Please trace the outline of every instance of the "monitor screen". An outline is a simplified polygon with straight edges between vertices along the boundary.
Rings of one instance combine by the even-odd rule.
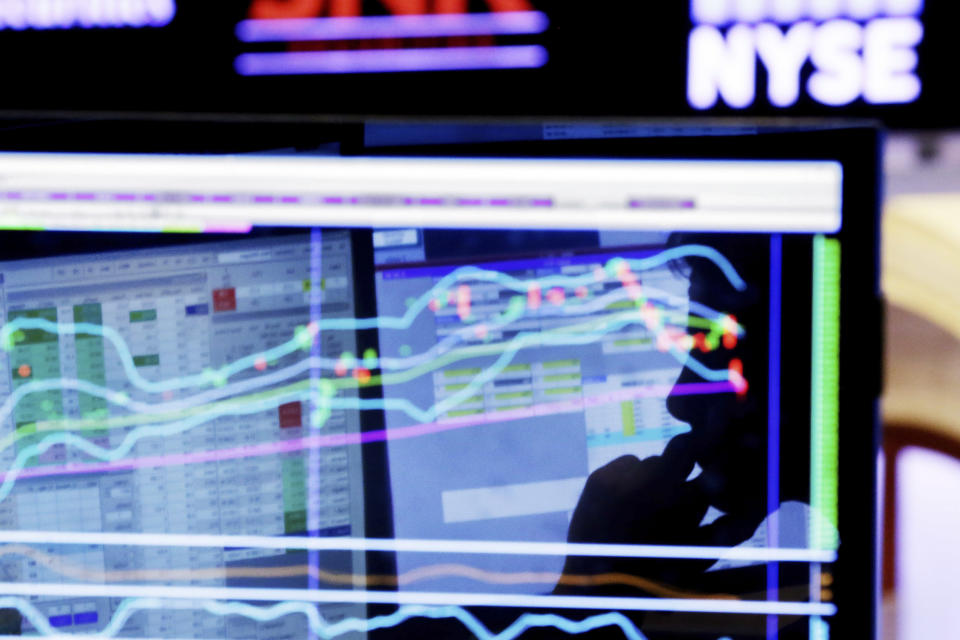
[[[862,461],[874,459],[872,376],[845,387],[848,358],[868,363],[876,316],[871,175],[833,151],[784,157],[780,148],[733,160],[713,152],[680,160],[617,156],[602,142],[596,155],[539,147],[466,156],[329,158],[0,155],[0,210],[5,258],[0,263],[3,467],[0,498],[0,602],[24,633],[142,638],[528,638],[545,637],[825,639],[870,626],[873,552],[873,481]]]

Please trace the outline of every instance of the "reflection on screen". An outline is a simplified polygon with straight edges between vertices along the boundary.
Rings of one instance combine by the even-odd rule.
[[[0,528],[42,532],[91,533],[141,534],[138,546],[92,544],[8,545],[0,560],[6,582],[170,585],[172,594],[182,587],[309,588],[324,571],[347,575],[363,571],[362,556],[319,554],[285,548],[170,545],[169,535],[314,536],[363,536],[363,502],[358,450],[344,446],[311,447],[309,436],[314,425],[329,436],[358,432],[357,413],[326,408],[316,399],[323,355],[356,350],[351,332],[319,333],[311,317],[353,318],[350,238],[348,232],[313,233],[290,237],[3,264],[5,401],[1,408],[7,428],[2,453],[7,474],[0,488]],[[264,625],[243,618],[205,615],[194,610],[151,610],[134,613],[123,625],[123,635],[155,637],[258,637]],[[117,615],[121,598],[47,596],[32,601],[47,623],[60,632],[102,631]],[[272,637],[304,637],[308,624],[302,616],[287,616],[270,626]],[[363,608],[339,606],[324,612],[327,616],[362,615]]]
[[[145,229],[176,223],[238,233],[235,240],[140,242],[135,249],[85,245],[82,254],[0,261],[0,459],[0,631],[142,638],[450,638],[511,640],[544,637],[826,639],[840,602],[834,596],[838,538],[837,441],[839,337],[839,168],[831,163],[779,164],[482,161],[232,162],[229,166],[153,159],[120,187],[41,191],[31,161],[0,158],[0,171],[25,184],[4,192],[4,215],[50,215],[50,221],[74,227],[73,206],[100,226],[118,206]],[[316,218],[353,225],[365,215],[378,224],[358,229],[296,227]],[[487,230],[446,228],[437,221],[464,216]],[[593,211],[601,231],[572,224]],[[261,228],[274,215],[294,228]],[[57,158],[67,175],[79,171],[71,158]],[[337,184],[319,182],[322,171],[339,172]],[[210,171],[200,189],[192,173]]]

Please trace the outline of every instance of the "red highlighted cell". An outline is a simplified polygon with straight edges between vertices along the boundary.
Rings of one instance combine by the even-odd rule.
[[[279,426],[282,428],[293,428],[302,427],[302,404],[298,401],[279,405],[278,410]]]
[[[213,291],[213,306],[214,312],[236,311],[237,307],[236,292],[235,288],[218,289]]]

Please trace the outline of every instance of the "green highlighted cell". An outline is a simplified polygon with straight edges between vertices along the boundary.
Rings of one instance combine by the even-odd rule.
[[[160,362],[159,354],[149,354],[147,355],[133,356],[134,366],[139,367],[158,366]]]
[[[543,381],[548,383],[553,382],[557,382],[578,381],[582,378],[579,373],[572,373],[570,374],[562,374],[548,375],[543,377]]]
[[[640,338],[636,339],[629,339],[615,340],[613,343],[614,347],[630,347],[647,346],[652,345],[652,340],[645,338]]]
[[[582,387],[578,386],[574,387],[562,387],[547,389],[544,392],[544,394],[550,396],[563,395],[582,394]]]
[[[305,461],[301,457],[283,460],[281,467],[284,520],[285,534],[305,533],[307,527],[306,516],[307,505],[306,486],[307,477],[305,465]]]
[[[461,417],[474,415],[478,415],[483,413],[483,409],[472,409],[468,410],[457,410],[448,412],[446,416],[450,418]]]
[[[580,361],[576,359],[571,359],[569,360],[561,360],[545,362],[542,365],[543,369],[549,370],[550,369],[557,369],[573,367],[579,368],[580,364]]]
[[[512,392],[495,394],[494,398],[497,400],[528,399],[533,399],[533,391],[519,391],[517,392]]]
[[[20,329],[14,333],[13,340],[16,346],[25,346],[38,344],[57,343],[59,339],[59,334],[40,329]],[[19,318],[42,319],[55,324],[58,320],[56,307],[31,310],[13,311],[8,312],[8,322],[11,322]]]
[[[448,392],[454,392],[459,391],[468,387],[468,384],[452,384],[444,386],[444,390]]]
[[[34,329],[20,329],[14,333],[10,359],[14,369],[12,380],[14,390],[34,382],[62,378],[59,339],[59,333]],[[49,420],[57,421],[63,418],[63,396],[60,390],[46,390],[25,395],[16,405],[13,414],[14,423],[19,426],[24,425],[24,434],[16,442],[17,452],[22,451],[26,447],[37,443],[42,436],[37,431],[36,423]],[[54,323],[58,322],[58,310],[54,307],[12,311],[8,313],[8,322],[21,318],[42,319]],[[49,463],[41,463],[38,458],[33,458],[26,466],[31,467]],[[77,339],[78,351],[82,351],[80,345],[92,343]]]
[[[621,417],[623,428],[623,435],[627,437],[634,436],[636,435],[636,424],[634,407],[634,403],[631,401],[625,401],[621,403]]]
[[[502,373],[530,372],[531,366],[528,364],[518,364],[516,365],[511,365],[504,368]]]
[[[473,377],[479,375],[483,370],[479,368],[470,368],[466,369],[447,370],[443,372],[444,377],[449,378],[465,377],[469,376]]]
[[[130,311],[129,318],[131,323],[136,323],[153,321],[157,320],[157,309],[145,309],[143,310]]]

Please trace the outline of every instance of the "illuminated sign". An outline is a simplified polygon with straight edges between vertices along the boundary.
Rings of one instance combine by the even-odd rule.
[[[544,66],[548,57],[545,48],[538,44],[499,44],[494,41],[495,36],[519,36],[541,34],[550,23],[545,13],[534,10],[527,0],[487,0],[488,12],[469,13],[467,0],[439,0],[428,4],[428,0],[380,0],[386,15],[365,15],[359,0],[253,0],[248,19],[237,25],[236,34],[241,43],[258,47],[280,44],[285,50],[252,51],[241,54],[235,61],[236,72],[245,76],[337,74],[484,69],[534,68]]]
[[[691,16],[695,25],[689,36],[687,98],[692,108],[709,109],[721,102],[739,110],[766,101],[777,108],[796,105],[804,94],[817,103],[830,106],[848,105],[861,98],[866,104],[883,105],[913,103],[921,96],[922,82],[917,72],[918,60],[916,49],[925,36],[921,17],[925,0],[692,0]],[[766,96],[759,96],[757,78],[762,68],[766,79]]]
[[[158,27],[170,24],[176,13],[175,0],[0,0],[0,29],[18,30],[77,29],[134,27]]]

